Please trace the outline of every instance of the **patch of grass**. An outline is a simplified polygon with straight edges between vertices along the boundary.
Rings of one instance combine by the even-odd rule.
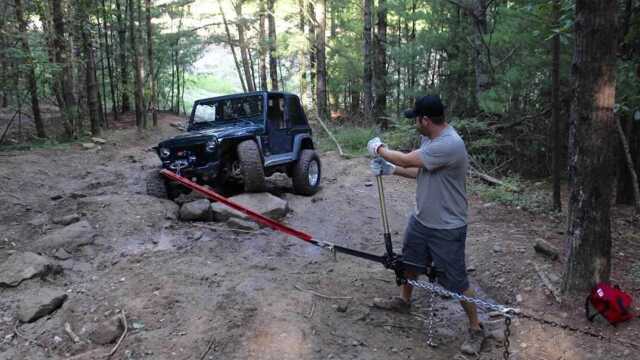
[[[468,186],[469,193],[478,195],[483,201],[496,203],[515,207],[535,213],[546,213],[552,211],[552,207],[551,190],[547,184],[543,182],[532,182],[523,180],[515,175],[499,179],[506,184],[504,186],[494,185],[489,185],[476,179],[469,181]]]
[[[347,154],[357,156],[365,156],[367,153],[367,144],[369,140],[375,136],[375,132],[373,128],[369,128],[350,126],[342,126],[331,128],[332,132],[341,146],[343,151]],[[322,152],[327,151],[333,151],[337,150],[335,144],[326,133],[320,128],[314,132],[318,147]]]

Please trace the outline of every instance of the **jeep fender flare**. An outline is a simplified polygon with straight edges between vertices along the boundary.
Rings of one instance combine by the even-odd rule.
[[[300,154],[303,149],[309,149],[314,150],[314,145],[312,139],[310,135],[305,133],[306,134],[299,134],[295,135],[294,139],[293,148],[293,157],[295,160],[299,159]]]

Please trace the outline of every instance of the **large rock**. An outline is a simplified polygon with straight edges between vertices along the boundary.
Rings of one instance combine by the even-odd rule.
[[[94,241],[96,233],[92,226],[85,220],[83,220],[60,229],[55,230],[38,240],[34,242],[33,247],[42,250],[46,250],[62,248],[69,252],[73,252],[77,248],[81,246],[92,244]]]
[[[207,221],[211,219],[211,215],[210,204],[209,200],[205,199],[201,199],[183,204],[180,209],[179,215],[181,220],[186,221]]]
[[[260,225],[254,221],[252,220],[246,220],[238,218],[232,217],[226,221],[226,222],[229,227],[234,230],[255,231],[259,230],[260,229]]]
[[[74,213],[69,215],[58,217],[54,217],[51,221],[55,224],[66,226],[70,225],[77,222],[81,219],[79,215]]]
[[[0,287],[14,287],[19,285],[23,281],[38,276],[42,276],[50,272],[53,268],[53,263],[47,258],[31,252],[19,252],[10,256],[4,263],[0,263]]]
[[[121,336],[124,329],[120,316],[115,316],[96,325],[94,329],[89,333],[89,339],[94,343],[102,345],[106,345],[114,342]]]
[[[246,207],[265,216],[275,219],[279,219],[284,217],[288,210],[288,202],[269,193],[247,193],[231,197],[230,200]],[[217,203],[212,203],[211,207],[216,221],[225,221],[232,217],[243,219],[248,219],[248,216],[225,205],[215,202]]]
[[[62,306],[62,304],[67,300],[67,295],[64,291],[46,288],[40,288],[26,295],[21,301],[18,308],[18,319],[22,322],[32,322],[37,320],[52,313]]]

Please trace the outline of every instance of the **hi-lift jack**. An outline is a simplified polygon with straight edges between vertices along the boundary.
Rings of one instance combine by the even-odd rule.
[[[197,192],[210,199],[223,204],[246,215],[255,221],[274,230],[290,235],[313,245],[329,250],[334,254],[341,253],[376,262],[382,264],[385,268],[393,270],[396,276],[396,283],[400,285],[407,282],[404,272],[408,270],[427,275],[430,282],[435,282],[437,271],[431,266],[426,266],[405,261],[400,255],[394,252],[391,237],[387,214],[383,184],[381,176],[376,176],[379,201],[384,234],[385,254],[378,255],[354,249],[315,239],[311,235],[283,224],[254,211],[184,177],[164,168],[160,173],[169,179]]]

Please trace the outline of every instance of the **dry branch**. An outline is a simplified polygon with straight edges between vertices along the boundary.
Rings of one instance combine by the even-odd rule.
[[[123,309],[121,315],[121,320],[123,324],[124,328],[123,333],[114,347],[109,353],[106,358],[109,358],[115,353],[126,336],[128,332],[128,326],[125,312]]]

